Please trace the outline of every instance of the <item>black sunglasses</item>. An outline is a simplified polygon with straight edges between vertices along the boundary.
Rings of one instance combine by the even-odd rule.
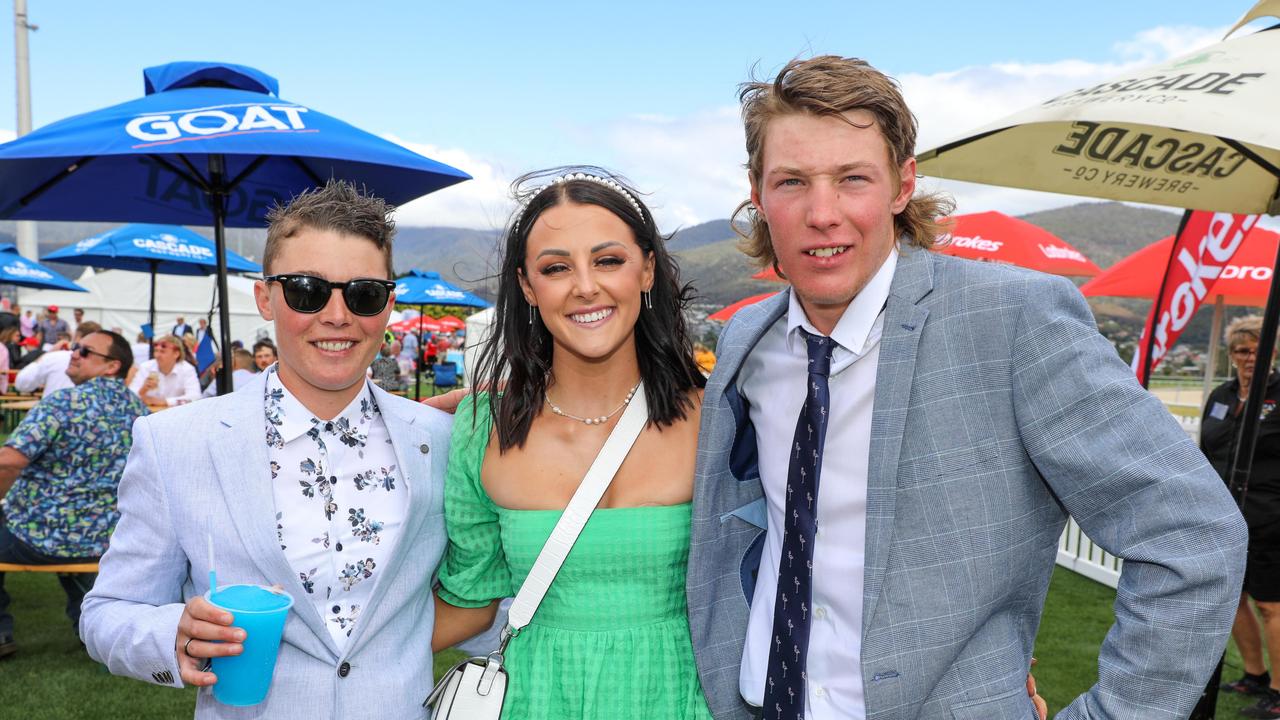
[[[80,358],[87,359],[91,354],[96,355],[108,361],[119,361],[119,359],[108,354],[101,353],[81,344],[73,344],[70,349],[74,353],[78,354]]]
[[[263,277],[264,282],[280,282],[287,305],[296,312],[311,314],[319,312],[328,304],[333,290],[340,289],[348,309],[355,315],[368,317],[377,315],[385,309],[396,283],[386,280],[361,278],[339,283],[304,274],[278,274]]]

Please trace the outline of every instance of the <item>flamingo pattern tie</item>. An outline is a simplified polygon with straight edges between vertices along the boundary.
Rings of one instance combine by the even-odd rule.
[[[764,696],[763,717],[772,720],[803,720],[806,700],[806,665],[812,604],[812,574],[819,481],[829,406],[828,380],[834,341],[827,337],[808,333],[802,328],[800,332],[807,342],[808,370],[806,395],[795,430],[787,481],[783,541],[779,565],[772,637]]]

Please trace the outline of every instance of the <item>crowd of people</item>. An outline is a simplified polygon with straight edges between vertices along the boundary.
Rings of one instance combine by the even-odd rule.
[[[168,687],[216,685],[208,660],[242,653],[246,636],[231,614],[205,601],[210,577],[282,588],[294,597],[269,692],[255,716],[419,718],[432,683],[432,653],[488,629],[503,598],[520,595],[566,505],[634,402],[643,426],[526,628],[504,636],[505,718],[811,718],[1045,718],[1028,668],[1060,535],[1068,516],[1123,563],[1115,623],[1098,652],[1098,682],[1057,717],[1186,718],[1236,626],[1238,640],[1248,631],[1249,597],[1270,618],[1271,555],[1246,547],[1263,539],[1248,503],[1244,518],[1215,470],[1221,434],[1210,425],[1202,454],[1099,334],[1081,294],[1063,278],[931,253],[950,201],[916,187],[915,122],[895,82],[861,60],[824,56],[790,62],[775,78],[741,87],[750,196],[739,209],[747,254],[789,280],[788,290],[737,313],[711,353],[697,353],[683,316],[691,295],[642,195],[622,178],[595,167],[559,168],[522,177],[503,240],[493,331],[473,372],[479,391],[412,403],[389,387],[451,348],[386,335],[394,288],[391,206],[348,183],[333,180],[270,212],[257,304],[276,341],[237,354],[236,392],[202,401],[183,317],[137,368],[122,336],[95,328],[70,345],[66,373],[74,386],[44,397],[0,451],[0,494],[13,521],[0,526],[0,559],[102,558],[95,583],[65,581],[69,613],[90,654],[113,673]],[[1240,690],[1261,694],[1259,717],[1280,717],[1260,656],[1249,655]],[[200,691],[197,717],[244,717]],[[1229,421],[1239,409],[1230,397],[1207,409],[1208,420]],[[1235,383],[1221,392],[1242,396],[1252,379],[1241,362]],[[13,631],[1,588],[0,643]],[[95,468],[66,466],[96,446]],[[23,330],[0,315],[0,341]],[[94,407],[110,422],[80,430]],[[1231,357],[1248,359],[1242,329]],[[54,323],[37,335],[71,333]]]

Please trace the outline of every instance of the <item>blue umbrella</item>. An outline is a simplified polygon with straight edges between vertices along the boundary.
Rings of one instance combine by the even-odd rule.
[[[214,244],[201,235],[180,226],[135,223],[116,228],[85,239],[44,256],[43,260],[151,273],[149,321],[155,328],[155,274],[188,275],[209,275],[218,272],[217,250]],[[262,272],[260,266],[228,250],[226,254],[227,272]]]
[[[466,173],[418,154],[317,111],[279,98],[277,80],[253,68],[223,63],[181,62],[144,69],[145,97],[62,120],[0,146],[0,218],[87,221],[143,221],[187,225],[213,225],[217,251],[221,338],[224,363],[219,387],[229,388],[230,351],[224,227],[262,227],[267,210],[298,192],[336,178],[362,184],[396,205],[469,178]]]
[[[26,287],[87,292],[84,288],[49,269],[18,254],[15,245],[9,243],[0,245],[0,283],[4,283]]]
[[[432,271],[413,270],[397,280],[396,295],[396,303],[420,306],[433,305],[462,306],[483,308],[491,305],[487,301],[442,279],[439,273]],[[415,358],[415,400],[420,398],[419,383],[420,377],[418,358]],[[420,324],[417,333],[419,353],[422,347],[422,332]]]
[[[476,307],[483,308],[491,304],[475,295],[443,280],[438,272],[413,269],[406,275],[396,280],[396,303],[412,305],[439,305]]]

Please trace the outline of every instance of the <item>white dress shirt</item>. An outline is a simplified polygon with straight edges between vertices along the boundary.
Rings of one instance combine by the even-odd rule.
[[[141,395],[142,388],[149,375],[154,372],[159,376],[157,388],[150,393],[164,397],[166,404],[171,406],[200,399],[202,391],[195,368],[187,362],[179,360],[167,374],[160,371],[157,359],[152,359],[141,363],[129,387],[137,394]]]
[[[57,390],[75,386],[66,372],[71,358],[71,350],[48,351],[20,370],[15,379],[14,386],[19,392],[30,393],[43,386],[42,398]]]
[[[275,366],[270,367],[265,389],[266,432],[280,547],[309,596],[296,600],[313,602],[339,649],[344,649],[399,538],[409,503],[408,483],[398,465],[385,423],[367,382],[354,400],[329,422],[318,419],[281,384]]]
[[[236,391],[246,386],[256,378],[256,373],[242,369],[235,369],[232,374],[231,382],[232,392]],[[202,391],[202,398],[208,398],[217,396],[217,385],[216,378]]]
[[[830,335],[835,342],[830,371],[830,418],[823,453],[819,488],[812,582],[812,611],[806,671],[808,677],[805,716],[808,720],[863,720],[865,712],[861,658],[861,641],[867,486],[871,424],[883,314],[898,257],[894,250],[862,291],[850,303]],[[778,572],[781,555],[791,441],[806,394],[808,365],[807,346],[799,328],[817,335],[793,291],[787,316],[772,325],[744,361],[737,380],[758,439],[759,468],[767,504],[768,530],[751,608],[740,676],[740,691],[749,704],[762,705],[771,642]]]

